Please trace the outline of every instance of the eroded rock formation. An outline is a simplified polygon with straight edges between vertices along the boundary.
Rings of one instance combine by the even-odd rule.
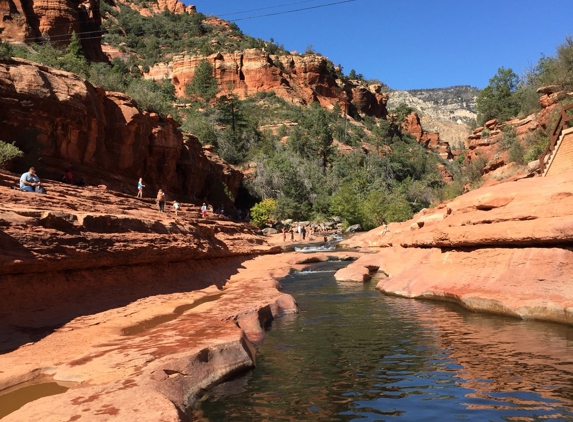
[[[338,104],[343,112],[347,106],[349,113],[353,107],[357,113],[385,118],[387,114],[386,104],[388,97],[382,90],[382,85],[367,85],[358,81],[343,82],[332,75],[327,68],[328,61],[325,57],[318,55],[271,55],[259,49],[248,49],[243,51],[217,53],[207,57],[199,56],[176,56],[171,63],[162,63],[150,68],[147,77],[158,80],[167,78],[172,81],[179,96],[184,96],[185,86],[191,82],[195,73],[195,69],[201,60],[206,59],[213,65],[214,73],[222,94],[233,93],[243,97],[261,92],[273,91],[279,96],[291,102],[302,105],[317,101],[327,108]]]
[[[440,140],[440,134],[436,132],[428,132],[423,129],[421,124],[419,115],[414,111],[407,116],[405,121],[402,125],[403,129],[414,136],[418,142],[426,148],[436,153],[444,160],[452,159],[454,157],[451,150],[449,143]]]
[[[78,383],[67,394],[38,401],[8,416],[6,420],[39,420],[54,421],[83,419],[91,421],[108,420],[112,415],[126,421],[143,420],[181,420],[186,408],[207,388],[234,373],[254,366],[254,344],[263,340],[265,322],[284,314],[298,311],[293,298],[278,291],[279,285],[265,268],[264,261],[246,264],[254,255],[276,252],[249,225],[233,222],[215,214],[201,219],[198,207],[184,202],[176,218],[169,206],[166,213],[159,213],[153,201],[94,187],[77,187],[57,182],[46,182],[47,196],[9,189],[17,182],[19,177],[0,171],[0,278],[3,294],[0,298],[0,390],[30,380],[53,379]],[[278,275],[288,273],[288,264],[276,266],[277,259],[265,261]]]
[[[17,0],[0,0],[0,38],[13,43],[23,43],[28,44],[47,41],[60,46],[67,46],[71,35],[74,31],[80,38],[85,55],[89,60],[98,61],[104,61],[108,60],[101,50],[101,18],[99,0],[45,0],[39,1]]]
[[[35,165],[44,177],[59,180],[62,171],[69,167],[88,184],[105,184],[117,190],[133,193],[137,178],[143,177],[151,196],[161,187],[171,199],[206,197],[211,200],[231,204],[225,192],[230,192],[236,197],[243,175],[222,160],[211,159],[194,136],[184,137],[178,129],[178,123],[169,117],[165,119],[154,113],[141,112],[134,101],[124,94],[105,91],[72,74],[21,60],[0,63],[0,122],[3,126],[2,141],[13,142],[26,153],[26,160],[14,163],[13,169],[22,172],[30,165]]]
[[[506,314],[527,319],[538,319],[573,324],[573,253],[570,249],[573,245],[573,172],[565,174],[541,178],[528,178],[477,189],[432,209],[424,210],[407,222],[390,224],[387,229],[379,228],[364,234],[359,234],[344,243],[348,246],[358,246],[377,251],[377,255],[357,260],[355,274],[364,274],[364,268],[376,263],[379,270],[389,277],[377,285],[382,292],[413,298],[426,298],[455,301],[470,309]],[[361,276],[357,276],[356,281],[363,281]]]
[[[554,125],[555,117],[561,109],[558,101],[572,94],[561,91],[556,91],[558,87],[552,86],[539,88],[538,93],[541,94],[539,101],[542,109],[539,113],[532,114],[524,118],[517,118],[502,122],[495,119],[488,121],[482,126],[477,128],[466,138],[465,145],[467,151],[465,155],[465,163],[469,164],[479,159],[484,159],[486,163],[482,171],[485,180],[503,179],[514,175],[524,174],[528,172],[535,173],[539,168],[537,156],[534,161],[530,162],[527,169],[519,169],[509,158],[509,145],[503,145],[506,132],[513,131],[516,139],[526,151],[530,144],[537,137],[547,136],[546,132]]]

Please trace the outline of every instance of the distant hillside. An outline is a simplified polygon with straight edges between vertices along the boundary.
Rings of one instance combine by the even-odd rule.
[[[425,130],[440,132],[441,139],[453,145],[459,145],[465,138],[469,130],[469,124],[477,117],[475,102],[479,89],[468,86],[454,86],[447,88],[423,89],[404,91],[393,91],[389,92],[388,108],[392,109],[403,103],[417,110],[422,117],[422,123]]]

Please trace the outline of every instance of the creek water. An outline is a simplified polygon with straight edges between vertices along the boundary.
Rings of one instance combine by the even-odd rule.
[[[334,262],[314,265],[309,270],[288,276],[281,281],[285,292],[294,295],[302,312],[275,320],[257,354],[257,367],[252,371],[217,387],[199,403],[193,413],[194,421],[436,421],[461,420],[490,421],[573,421],[573,327],[513,319],[508,317],[471,313],[451,304],[384,296],[374,289],[376,280],[364,285],[335,282],[333,272],[347,264]]]

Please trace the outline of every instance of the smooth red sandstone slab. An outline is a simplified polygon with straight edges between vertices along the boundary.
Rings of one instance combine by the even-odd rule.
[[[389,224],[387,228],[380,227],[369,232],[357,234],[341,244],[377,252],[375,256],[381,270],[390,277],[378,283],[378,288],[385,293],[414,298],[426,298],[455,301],[472,310],[501,313],[527,319],[538,319],[573,324],[573,182],[573,172],[552,177],[523,179],[477,189],[432,209],[424,210],[407,222]],[[364,256],[351,265],[359,268],[364,260],[374,258]]]
[[[236,279],[221,290],[212,287],[206,290],[156,295],[138,300],[126,306],[75,318],[41,340],[0,356],[0,386],[4,387],[39,375],[37,370],[58,380],[76,381],[80,383],[63,394],[28,405],[9,416],[6,420],[68,420],[82,414],[82,420],[106,420],[112,416],[120,420],[179,420],[174,404],[181,412],[196,399],[201,389],[206,389],[230,374],[254,366],[254,350],[250,343],[261,340],[260,334],[249,329],[281,315],[297,311],[296,302],[289,296],[278,292],[276,281],[263,269],[258,269],[256,265],[265,260],[257,260],[257,264],[243,263],[244,270],[237,272]],[[180,306],[196,303],[198,304],[172,320],[140,327],[142,331],[126,336],[122,330],[138,326],[159,316],[169,315]],[[115,409],[111,414],[106,409]],[[262,268],[271,266],[262,264]]]
[[[199,262],[195,268],[191,266],[177,278],[182,266],[161,266],[157,274],[149,272],[150,281],[164,288],[147,295],[148,287],[142,276],[119,269],[95,276],[107,280],[113,273],[128,280],[117,278],[115,290],[97,292],[96,288],[84,285],[84,291],[77,291],[75,299],[86,311],[64,323],[60,322],[54,331],[0,356],[0,390],[42,375],[59,380],[74,381],[78,383],[65,393],[36,401],[7,416],[6,421],[35,420],[58,421],[69,420],[103,421],[108,420],[137,421],[181,421],[184,410],[193,404],[201,392],[233,373],[253,367],[255,363],[255,351],[251,344],[264,340],[264,326],[273,319],[298,310],[293,297],[280,292],[277,279],[288,274],[292,268],[303,269],[305,264],[299,264],[302,254],[293,253],[247,259],[240,258]],[[64,308],[69,304],[59,298],[30,304],[28,313],[37,315],[44,324],[55,321],[58,313],[47,308],[55,307]],[[81,283],[88,272],[70,272],[68,283]],[[344,258],[348,253],[329,252],[322,257]],[[130,286],[139,291],[139,298],[129,291]],[[197,291],[205,282],[215,284]],[[122,305],[121,297],[134,299]],[[98,302],[104,310],[96,311]],[[172,319],[166,320],[162,317],[174,315]],[[185,312],[176,312],[184,306]],[[105,296],[113,295],[113,301]]]
[[[407,247],[474,247],[512,245],[529,246],[568,243],[573,242],[573,171],[562,175],[543,178],[527,178],[477,189],[431,209],[425,209],[406,222],[388,224],[388,231],[380,227],[365,233],[361,233],[341,243],[345,247],[381,247],[401,245]]]
[[[347,266],[337,271],[334,276],[337,281],[344,282],[357,282],[364,283],[370,281],[373,272],[378,271],[379,267],[379,261],[377,256],[369,254],[370,255],[363,255]]]
[[[389,278],[378,283],[377,288],[383,292],[413,298],[430,298],[455,301],[472,310],[507,314],[526,319],[538,319],[573,324],[573,251],[558,248],[480,249],[466,252],[460,251],[442,251],[438,249],[386,248],[378,254],[380,268],[388,274]]]

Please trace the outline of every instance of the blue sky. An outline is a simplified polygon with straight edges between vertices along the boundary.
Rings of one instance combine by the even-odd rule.
[[[573,35],[573,0],[479,0],[430,0],[357,0],[320,8],[251,19],[246,18],[345,1],[341,0],[251,0],[247,2],[224,0],[183,0],[187,4],[194,4],[199,12],[229,20],[234,20],[244,33],[265,40],[273,39],[290,51],[304,52],[309,45],[342,67],[345,74],[354,69],[368,79],[377,78],[394,89],[441,88],[456,85],[469,85],[483,89],[499,67],[511,68],[519,75],[537,63],[541,55],[554,56],[558,45],[563,44],[567,35]]]

